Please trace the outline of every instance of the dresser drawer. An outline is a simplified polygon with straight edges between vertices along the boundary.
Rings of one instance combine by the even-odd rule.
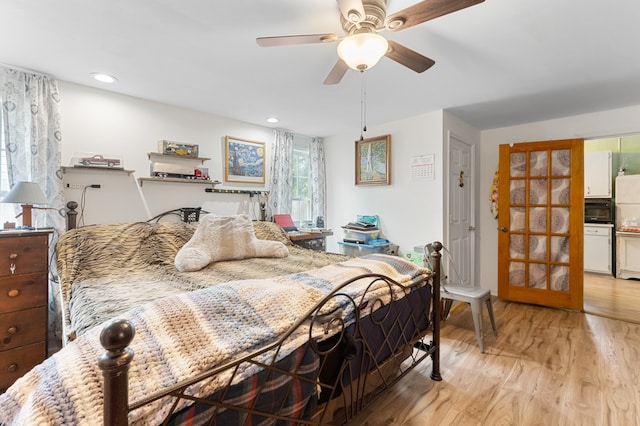
[[[46,356],[46,345],[44,341],[36,344],[29,345],[6,351],[0,353],[0,392],[4,391],[17,379],[44,360]]]
[[[46,306],[48,294],[47,285],[47,272],[38,273],[5,277],[0,277],[0,312],[4,313],[12,311],[22,310],[34,307],[42,306]]]
[[[16,236],[9,238],[0,238],[0,276],[11,276],[21,274],[36,272],[47,271],[48,265],[48,235],[36,235],[20,234],[20,236]]]
[[[29,344],[46,340],[47,308],[44,306],[42,307],[8,313],[0,314],[0,351],[11,349]]]

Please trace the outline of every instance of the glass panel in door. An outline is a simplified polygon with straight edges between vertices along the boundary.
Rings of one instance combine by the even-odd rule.
[[[499,229],[499,296],[503,299],[582,310],[582,240],[583,178],[580,158],[583,154],[583,140],[567,140],[500,145]]]

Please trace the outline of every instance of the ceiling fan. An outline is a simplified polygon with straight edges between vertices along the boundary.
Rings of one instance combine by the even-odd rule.
[[[363,71],[374,66],[383,55],[419,73],[423,72],[435,64],[433,60],[399,43],[384,38],[377,33],[386,30],[397,32],[424,22],[483,2],[485,0],[424,0],[400,11],[387,16],[386,9],[386,0],[336,0],[341,13],[340,19],[345,35],[341,37],[332,33],[267,37],[260,37],[256,39],[259,46],[270,47],[306,44],[338,42],[338,60],[323,83],[329,85],[339,83],[349,68]]]

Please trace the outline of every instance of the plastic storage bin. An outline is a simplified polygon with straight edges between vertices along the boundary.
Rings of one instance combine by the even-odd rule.
[[[379,229],[364,231],[351,229],[343,228],[344,232],[344,239],[348,241],[351,240],[355,241],[359,241],[366,244],[370,241],[378,238],[380,234],[380,230]]]
[[[343,242],[338,242],[340,253],[351,256],[359,257],[362,256],[375,253],[380,253],[385,254],[388,252],[390,244],[379,244],[375,245],[363,244],[352,243],[341,241]]]

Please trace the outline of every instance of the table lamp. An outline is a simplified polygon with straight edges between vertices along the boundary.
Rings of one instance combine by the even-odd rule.
[[[33,204],[45,204],[49,202],[37,183],[31,182],[18,182],[2,200],[3,203],[22,203],[23,227],[32,227],[32,209],[40,207],[34,207]]]

